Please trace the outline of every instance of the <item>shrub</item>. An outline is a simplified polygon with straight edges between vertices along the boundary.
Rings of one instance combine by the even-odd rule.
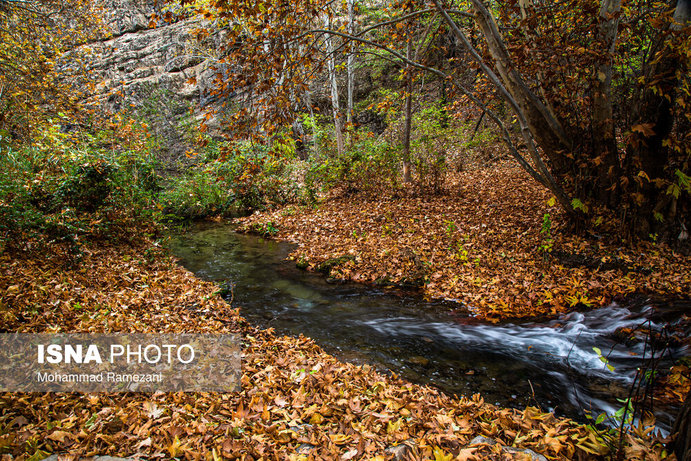
[[[397,187],[400,161],[396,152],[389,143],[365,135],[359,137],[343,155],[313,160],[310,165],[305,180],[308,192],[317,188],[328,189],[336,187],[344,187],[349,190],[362,190],[372,192]]]
[[[298,183],[289,159],[275,157],[262,147],[243,144],[232,146],[211,142],[206,146],[204,154],[199,155],[198,163],[185,170],[181,176],[171,179],[166,190],[160,195],[160,203],[168,220],[178,220],[195,219],[211,216],[240,214],[290,203],[304,203],[309,196]]]
[[[136,225],[141,231],[155,219],[153,199],[159,186],[154,162],[148,150],[108,149],[101,143],[104,138],[112,139],[113,133],[61,133],[57,124],[49,124],[43,128],[39,137],[31,146],[3,146],[0,158],[0,241],[3,245],[19,249],[30,246],[27,242],[75,241],[80,238],[121,237],[126,235],[125,228],[133,230]]]

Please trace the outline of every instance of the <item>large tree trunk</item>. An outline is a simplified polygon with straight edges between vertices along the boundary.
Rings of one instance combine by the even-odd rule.
[[[599,14],[600,18],[600,26],[598,34],[598,39],[602,48],[601,61],[595,70],[595,76],[593,86],[593,122],[592,126],[593,134],[593,145],[595,157],[595,168],[597,172],[597,198],[599,202],[609,206],[614,206],[615,191],[610,187],[615,184],[620,174],[617,143],[616,143],[611,91],[612,73],[612,57],[615,47],[621,7],[621,0],[602,0]]]
[[[683,405],[678,415],[672,430],[672,435],[676,435],[673,444],[673,448],[678,460],[679,461],[691,461],[691,391],[687,396]]]
[[[515,101],[524,115],[528,126],[533,137],[549,159],[553,170],[559,172],[564,170],[564,163],[562,154],[571,150],[571,143],[559,121],[555,119],[545,105],[530,89],[516,69],[510,57],[498,28],[492,15],[481,0],[472,0],[471,2],[475,10],[475,19],[482,32],[495,65],[504,85]]]
[[[570,200],[561,184],[552,173],[541,156],[540,148],[551,161],[551,169],[560,172],[564,170],[563,151],[570,151],[570,145],[559,122],[550,115],[549,111],[529,89],[516,69],[511,63],[506,47],[493,18],[481,0],[471,0],[476,11],[475,19],[481,29],[501,77],[496,75],[441,4],[441,0],[432,0],[439,12],[450,27],[452,32],[468,50],[472,59],[476,61],[485,74],[514,112],[520,127],[521,134],[534,165],[534,169],[528,165],[521,162],[521,166],[542,184],[549,188],[564,211],[571,216],[576,216]]]

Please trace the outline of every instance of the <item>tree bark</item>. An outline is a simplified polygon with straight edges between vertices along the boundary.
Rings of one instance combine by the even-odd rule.
[[[513,110],[520,126],[522,136],[535,166],[534,170],[525,163],[520,164],[542,184],[549,188],[554,194],[558,202],[567,214],[574,216],[575,212],[571,206],[571,202],[560,184],[554,177],[542,158],[535,144],[535,140],[553,162],[552,167],[558,170],[562,160],[557,155],[559,151],[550,151],[550,146],[541,144],[545,139],[546,133],[550,131],[550,125],[545,121],[533,120],[529,122],[530,113],[526,113],[525,104],[521,104],[502,81],[485,62],[478,52],[438,0],[432,0],[439,12],[450,27],[452,32],[463,44],[469,52],[472,59],[478,63],[481,69]],[[485,26],[482,33],[489,33],[491,37],[485,37],[488,42],[492,41],[499,46],[508,59],[508,53],[497,31],[495,36],[490,24],[483,20]],[[482,8],[486,11],[483,4],[476,0],[472,0],[473,4],[477,4],[477,9]],[[490,22],[495,23],[487,11]],[[478,15],[475,20],[480,22]]]
[[[491,55],[495,62],[495,66],[505,86],[520,108],[524,115],[529,128],[538,145],[543,149],[556,171],[561,171],[565,168],[561,153],[571,149],[571,143],[559,121],[552,116],[547,108],[529,88],[513,64],[494,19],[481,0],[470,0],[476,12],[475,19],[482,32]]]
[[[403,135],[402,169],[403,182],[407,183],[411,182],[411,165],[410,144],[412,121],[412,97],[413,85],[412,70],[411,66],[406,64],[405,108],[404,107],[405,115]],[[407,42],[406,53],[406,58],[411,61],[412,57],[412,34],[409,34]]]
[[[611,189],[612,184],[615,184],[620,174],[620,168],[616,141],[611,92],[612,72],[612,57],[615,47],[621,7],[621,0],[602,0],[599,15],[601,20],[598,36],[604,54],[600,63],[595,70],[595,76],[593,86],[593,143],[598,181],[596,189],[599,201],[609,206],[613,206],[614,193]]]
[[[337,144],[337,152],[340,157],[344,152],[343,124],[340,106],[336,69],[335,60],[335,50],[332,36],[327,36],[327,50],[328,56],[327,61],[327,65],[329,77],[333,116],[334,120],[334,127]],[[329,24],[327,22],[327,28],[329,28]]]
[[[636,138],[628,147],[628,154],[633,161],[629,175],[638,175],[640,171],[644,172],[650,180],[639,185],[638,190],[644,201],[639,210],[635,231],[644,236],[654,231],[656,213],[663,214],[664,203],[662,194],[654,183],[655,179],[662,178],[665,173],[664,169],[669,160],[669,149],[663,144],[675,126],[673,103],[679,82],[678,73],[681,63],[679,59],[669,47],[665,47],[665,40],[660,40],[657,50],[650,55],[654,63],[645,75],[646,82],[656,82],[644,91],[636,111],[634,127],[639,127]],[[680,29],[691,22],[691,0],[677,0],[673,22],[670,26],[670,34],[679,33]]]
[[[352,123],[354,101],[354,55],[352,51],[349,51],[347,58],[347,106],[346,119],[347,123]],[[348,18],[348,31],[349,35],[354,35],[355,27],[354,0],[347,0]]]

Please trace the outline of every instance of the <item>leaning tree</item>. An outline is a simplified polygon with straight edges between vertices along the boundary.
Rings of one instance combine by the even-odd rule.
[[[348,14],[340,3],[323,0],[273,1],[218,0],[214,2],[179,0],[184,6],[212,20],[206,32],[224,36],[216,88],[218,95],[245,99],[232,114],[229,126],[233,135],[265,141],[288,124],[309,104],[310,83],[332,66],[335,53],[346,51],[350,57],[355,47],[399,62],[402,68],[431,72],[470,103],[477,105],[495,122],[515,160],[537,181],[547,187],[575,222],[595,224],[609,223],[644,236],[659,234],[686,240],[689,223],[691,127],[689,64],[691,53],[690,0],[661,2],[634,0],[623,5],[621,0],[576,0],[567,4],[540,0],[511,0],[485,3],[481,0],[404,0],[385,5],[377,21],[355,32],[347,23]],[[459,60],[425,60],[399,45],[410,42],[412,22],[418,21],[416,30],[426,29],[420,22],[442,21],[456,45],[464,51],[463,67],[469,62],[477,70],[475,81],[455,78]],[[376,2],[360,2],[374,8]]]

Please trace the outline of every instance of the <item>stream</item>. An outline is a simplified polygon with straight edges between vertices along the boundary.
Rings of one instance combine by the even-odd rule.
[[[550,322],[494,325],[485,323],[458,309],[459,304],[442,301],[425,302],[419,294],[378,289],[355,284],[331,284],[321,275],[297,269],[294,263],[284,260],[295,245],[235,233],[232,226],[206,223],[195,225],[186,233],[173,237],[168,246],[186,268],[205,280],[230,283],[233,287],[232,302],[247,320],[261,327],[273,327],[278,333],[311,337],[325,350],[343,360],[358,364],[369,363],[384,373],[390,371],[412,382],[432,385],[450,394],[470,396],[479,392],[487,402],[521,409],[530,404],[583,422],[583,409],[591,410],[594,416],[604,412],[612,414],[623,405],[616,400],[626,398],[644,350],[643,341],[626,347],[611,338],[617,328],[639,326],[651,312],[650,306],[612,306],[584,313],[575,312]],[[674,410],[661,408],[657,413],[657,427],[665,432],[671,427]],[[663,360],[661,367],[668,367],[683,350],[676,350]],[[599,348],[615,370],[609,370],[592,348]]]

